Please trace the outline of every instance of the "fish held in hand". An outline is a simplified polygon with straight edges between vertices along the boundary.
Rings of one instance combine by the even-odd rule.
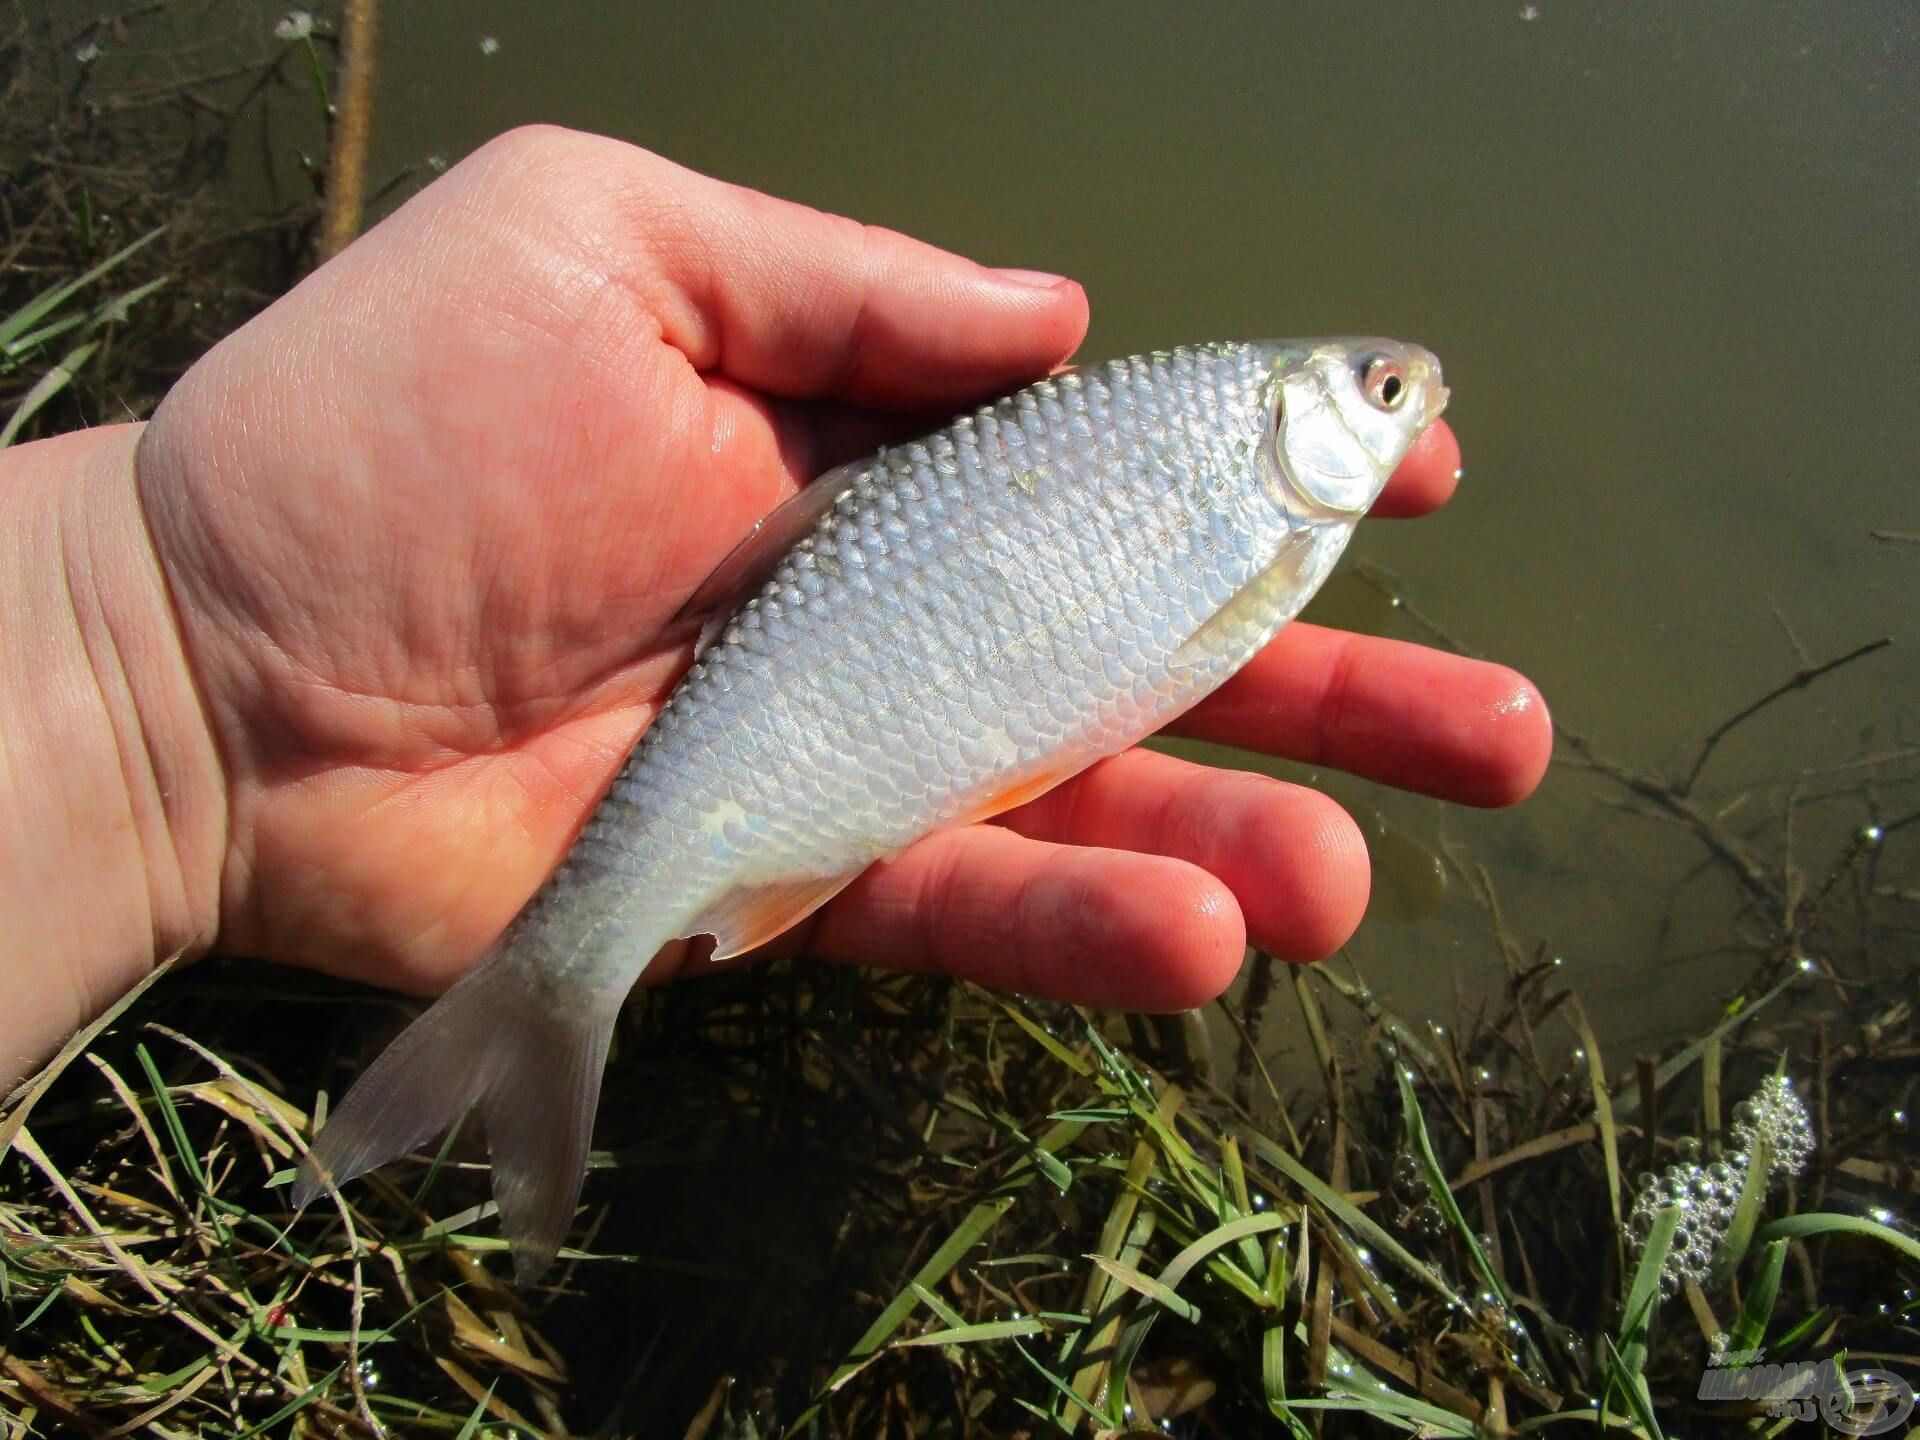
[[[985,819],[1029,800],[1168,724],[1229,678],[1302,608],[1332,569],[1358,521],[1447,398],[1438,361],[1421,347],[1379,338],[1209,344],[1111,361],[1046,379],[918,439],[828,473],[762,522],[688,604],[704,625],[694,664],[629,757],[565,858],[488,954],[382,1053],[334,1112],[295,1181],[295,1205],[418,1146],[476,1106],[487,1130],[496,1201],[524,1283],[552,1261],[577,1203],[612,1027],[627,992],[667,942],[711,934],[717,959],[748,951],[799,922],[871,865],[932,832]]]

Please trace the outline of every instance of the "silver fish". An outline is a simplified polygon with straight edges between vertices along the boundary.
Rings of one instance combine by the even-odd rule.
[[[794,925],[876,862],[935,830],[981,820],[1022,803],[1167,724],[1229,678],[1307,603],[1409,447],[1447,402],[1439,362],[1422,347],[1378,338],[1200,345],[1122,359],[1048,378],[919,439],[827,473],[757,527],[689,604],[713,614],[690,670],[634,750],[563,862],[482,961],[398,1038],[352,1088],[316,1141],[293,1189],[295,1205],[423,1143],[476,1104],[487,1128],[497,1203],[523,1283],[550,1264],[577,1203],[612,1025],[625,996],[657,952],[675,938],[713,935],[718,959],[744,952]]]

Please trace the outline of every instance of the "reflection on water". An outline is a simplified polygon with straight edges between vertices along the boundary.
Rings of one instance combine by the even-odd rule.
[[[481,4],[385,7],[374,179],[536,118],[620,134],[713,173],[917,234],[993,262],[1060,270],[1088,284],[1097,353],[1244,334],[1394,332],[1429,343],[1446,361],[1468,472],[1460,497],[1442,517],[1363,526],[1355,549],[1460,642],[1533,675],[1563,722],[1637,768],[1683,770],[1703,734],[1803,665],[1884,633],[1896,646],[1771,707],[1721,747],[1697,797],[1734,827],[1777,836],[1789,782],[1801,772],[1920,741],[1913,595],[1920,547],[1874,541],[1873,529],[1916,530],[1920,278],[1908,251],[1919,220],[1916,12],[1906,5],[1327,7],[1256,2],[1181,13],[1146,7],[727,7]],[[1354,954],[1378,994],[1410,1013],[1448,1013],[1502,972],[1484,918],[1459,884],[1442,894],[1434,857],[1448,847],[1488,868],[1515,934],[1562,951],[1598,1025],[1649,1044],[1695,1022],[1748,972],[1749,957],[1718,953],[1739,898],[1686,832],[1614,807],[1620,791],[1562,767],[1522,811],[1483,817],[1345,779],[1315,777],[1363,815],[1386,873]],[[1793,858],[1814,870],[1861,818],[1858,771],[1802,787]],[[1422,633],[1367,586],[1328,594],[1315,614],[1414,639]],[[1887,814],[1920,803],[1910,760],[1878,768]],[[1883,857],[1880,881],[1912,885],[1918,826]]]

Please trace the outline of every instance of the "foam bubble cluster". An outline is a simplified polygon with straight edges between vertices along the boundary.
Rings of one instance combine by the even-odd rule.
[[[1812,1152],[1814,1140],[1812,1126],[1805,1106],[1785,1076],[1770,1076],[1750,1099],[1734,1108],[1730,1138],[1742,1155],[1751,1154],[1756,1142],[1764,1142],[1772,1156],[1770,1182],[1800,1172]]]
[[[1627,1225],[1629,1241],[1636,1259],[1642,1253],[1658,1212],[1671,1208],[1681,1212],[1659,1279],[1663,1295],[1673,1295],[1687,1280],[1706,1281],[1715,1253],[1729,1228],[1755,1147],[1763,1142],[1771,1159],[1766,1180],[1769,1185],[1802,1170],[1813,1148],[1813,1130],[1806,1110],[1787,1078],[1771,1076],[1750,1099],[1735,1108],[1730,1137],[1736,1149],[1726,1159],[1704,1165],[1684,1160],[1657,1174],[1642,1174]]]

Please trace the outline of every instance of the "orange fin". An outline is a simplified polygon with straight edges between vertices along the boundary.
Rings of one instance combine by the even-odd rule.
[[[701,915],[689,928],[688,935],[713,934],[716,944],[712,961],[728,959],[758,947],[795,926],[846,887],[861,872],[857,871],[825,877],[808,877],[734,889]]]
[[[792,928],[829,901],[861,874],[863,869],[825,877],[804,877],[758,885],[739,887],[714,904],[688,927],[687,937],[710,934],[716,938],[712,961],[724,961],[763,945]],[[949,828],[983,821],[1035,800],[1075,774],[1085,766],[1050,770],[1016,781],[949,823]]]

